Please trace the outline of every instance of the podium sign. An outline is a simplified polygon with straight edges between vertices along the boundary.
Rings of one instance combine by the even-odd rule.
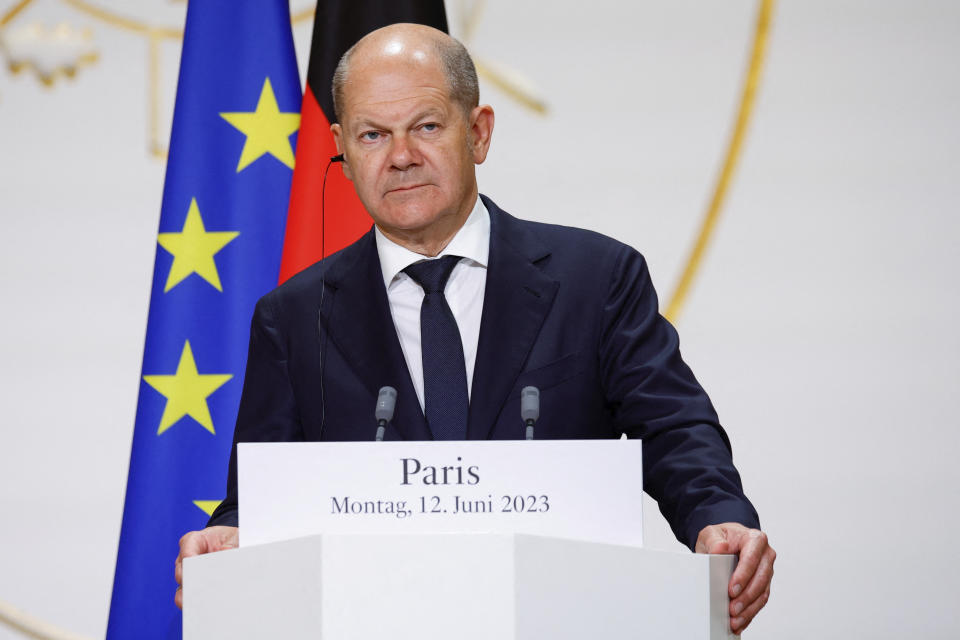
[[[642,547],[642,490],[641,441],[635,440],[545,441],[350,442],[346,443],[239,443],[238,454],[241,546],[262,544],[317,534],[521,533]]]

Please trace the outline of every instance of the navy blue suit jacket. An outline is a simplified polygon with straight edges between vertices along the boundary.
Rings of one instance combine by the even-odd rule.
[[[524,439],[519,403],[521,388],[530,384],[540,389],[541,415],[536,428],[537,439],[643,438],[644,489],[655,499],[678,539],[692,548],[702,527],[728,520],[759,528],[756,512],[743,493],[727,439],[709,399],[679,355],[677,332],[658,312],[658,301],[643,257],[631,247],[594,232],[515,219],[484,197],[491,223],[489,263],[468,420],[468,439]],[[247,367],[234,441],[372,441],[376,430],[373,412],[379,389],[387,384],[399,390],[395,415],[385,439],[432,440],[412,384],[391,317],[373,230],[354,244],[303,271],[258,301],[253,318]],[[237,525],[236,445],[230,459],[227,496],[208,523]]]

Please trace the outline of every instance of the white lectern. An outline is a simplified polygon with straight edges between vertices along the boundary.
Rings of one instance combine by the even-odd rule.
[[[635,547],[517,534],[327,534],[253,546],[187,559],[184,565],[184,638],[188,640],[285,638],[418,640],[447,638],[487,640],[611,640],[647,638],[692,640],[730,638],[727,584],[735,563],[733,556],[712,556],[653,551]]]

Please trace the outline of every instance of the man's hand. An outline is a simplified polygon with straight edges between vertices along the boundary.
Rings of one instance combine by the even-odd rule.
[[[175,604],[182,609],[182,566],[184,558],[238,547],[238,528],[230,526],[213,526],[202,530],[189,532],[182,537],[179,542],[180,551],[175,564],[175,578],[178,585],[175,595]]]
[[[699,534],[695,547],[696,553],[717,554],[739,554],[739,559],[728,586],[730,601],[729,607],[732,631],[738,635],[747,627],[759,611],[768,602],[776,552],[769,546],[766,534],[760,530],[748,528],[738,523],[724,523],[705,527]]]

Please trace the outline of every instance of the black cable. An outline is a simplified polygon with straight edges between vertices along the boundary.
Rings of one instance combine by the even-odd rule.
[[[343,153],[331,157],[324,172],[321,197],[321,259],[325,258],[325,191],[327,178],[329,170],[333,163],[344,162],[345,160]]]
[[[319,436],[322,440],[322,435],[325,422],[325,392],[323,380],[323,367],[326,357],[326,342],[325,338],[326,334],[323,330],[323,318],[322,311],[325,289],[325,283],[322,279],[321,284],[320,301],[318,311],[318,336],[321,340],[320,380],[321,402],[322,409]],[[321,259],[325,258],[325,192],[327,177],[329,170],[333,163],[343,161],[343,154],[331,157],[325,170],[322,184],[321,201]]]

